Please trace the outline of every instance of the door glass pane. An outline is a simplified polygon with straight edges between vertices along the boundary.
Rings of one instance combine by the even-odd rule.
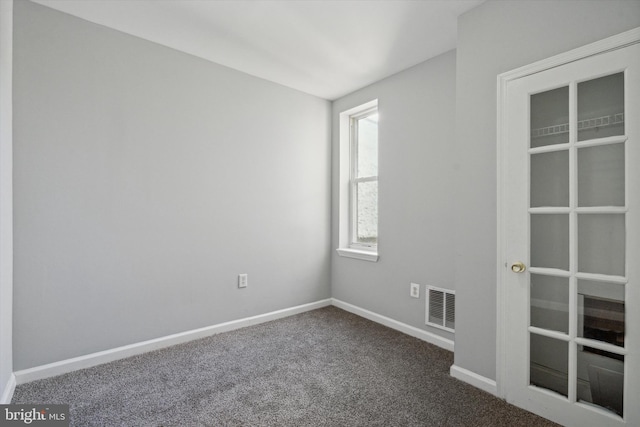
[[[624,134],[624,72],[615,74],[583,82],[577,85],[578,97],[578,140],[582,141],[592,139]]]
[[[624,356],[584,346],[578,346],[577,359],[577,396],[579,401],[590,403],[606,409],[618,415],[623,416],[624,363]]]
[[[556,392],[564,396],[568,396],[568,343],[566,342],[530,333],[530,384],[548,389]]]
[[[569,316],[568,312],[569,296],[569,278],[531,274],[530,285],[530,320],[532,326],[568,333],[569,331]]]
[[[356,185],[357,196],[356,241],[359,243],[367,243],[376,244],[378,233],[378,181],[371,181],[369,182],[361,182]]]
[[[578,149],[578,204],[582,207],[605,206],[625,206],[625,178],[624,143],[584,148]]]
[[[625,214],[583,214],[578,216],[578,268],[580,272],[625,276]]]
[[[357,142],[357,177],[364,177],[377,176],[378,172],[378,114],[372,114],[372,115],[359,119],[357,127],[358,131]]]
[[[605,342],[619,346],[624,347],[625,327],[625,286],[621,284],[583,280],[578,280],[578,336]]]
[[[566,149],[562,151],[536,154],[531,155],[531,196],[530,203],[531,207],[569,207],[569,153]]]
[[[531,266],[536,267],[558,268],[564,270],[569,270],[569,214],[531,214]]]
[[[549,145],[566,143],[569,142],[569,87],[563,87],[552,90],[530,96],[530,110],[531,148],[539,147]]]

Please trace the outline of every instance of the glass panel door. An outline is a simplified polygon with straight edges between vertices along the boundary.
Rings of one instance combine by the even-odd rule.
[[[619,417],[624,416],[625,326],[626,248],[626,219],[625,128],[625,81],[623,71],[584,81],[572,81],[561,87],[530,95],[529,101],[529,241],[530,263],[529,298],[529,385],[550,392],[569,402],[594,405]]]
[[[634,32],[634,42],[595,44],[563,56],[502,74],[499,78],[499,187],[499,253],[497,386],[499,396],[516,405],[565,425],[604,427],[640,426],[640,225],[640,120],[640,33],[639,29]],[[562,65],[548,67],[550,63],[565,61]]]

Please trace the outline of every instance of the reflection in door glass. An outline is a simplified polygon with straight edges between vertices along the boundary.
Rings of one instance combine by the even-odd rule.
[[[618,346],[624,347],[625,329],[625,284],[586,280],[578,280],[578,336],[604,342]]]
[[[624,360],[623,356],[584,346],[578,346],[577,359],[577,396],[579,401],[595,404],[623,417]]]
[[[530,279],[530,312],[531,326],[568,333],[569,329],[569,278],[565,277],[558,277],[535,274],[531,274]]]
[[[577,87],[578,93],[578,140],[581,141],[618,135],[623,135],[625,131],[624,124],[625,113],[624,108],[624,72],[615,74],[579,83]]]
[[[531,262],[531,267],[555,268],[569,271],[569,214],[531,214]]]
[[[568,343],[566,342],[531,333],[530,336],[530,384],[548,389],[556,392],[564,396],[568,396]]]
[[[531,148],[564,143],[569,142],[569,87],[562,87],[556,89],[536,94],[530,97],[530,124]]]
[[[579,214],[578,219],[578,268],[580,272],[621,276],[625,276],[625,214]]]
[[[531,154],[531,174],[530,207],[569,207],[569,150],[563,150],[547,153]]]
[[[625,206],[625,147],[623,143],[604,145],[578,149],[578,206],[583,207],[608,206]]]

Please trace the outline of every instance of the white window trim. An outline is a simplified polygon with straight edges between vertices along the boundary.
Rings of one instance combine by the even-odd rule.
[[[379,105],[376,99],[340,113],[339,118],[339,230],[339,238],[337,251],[340,256],[374,262],[378,261],[379,257],[377,245],[369,245],[358,243],[353,243],[351,233],[354,228],[354,218],[352,214],[354,199],[352,195],[352,177],[354,173],[351,160],[353,154],[351,126],[352,118],[368,114]],[[365,177],[362,181],[369,179]]]
[[[350,190],[349,233],[349,248],[359,251],[377,252],[377,244],[369,244],[356,241],[354,233],[357,228],[357,198],[356,191],[358,184],[368,182],[378,181],[378,175],[358,178],[357,163],[353,160],[358,158],[358,143],[359,131],[357,126],[358,120],[362,119],[377,113],[377,105],[369,108],[362,108],[358,113],[349,115],[349,127],[350,137],[349,141],[350,149],[350,157],[349,159],[350,169],[349,192]]]
[[[373,262],[377,262],[379,258],[378,253],[373,251],[367,250],[369,251],[360,250],[349,248],[337,248],[336,250],[340,256],[350,258],[358,259]]]

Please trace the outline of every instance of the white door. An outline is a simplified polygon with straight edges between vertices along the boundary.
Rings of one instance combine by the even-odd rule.
[[[640,426],[640,107],[640,44],[635,44],[508,81],[502,109],[506,122],[502,145],[504,179],[502,201],[504,216],[502,294],[506,303],[502,312],[504,364],[503,393],[508,401],[566,425],[585,426]]]

